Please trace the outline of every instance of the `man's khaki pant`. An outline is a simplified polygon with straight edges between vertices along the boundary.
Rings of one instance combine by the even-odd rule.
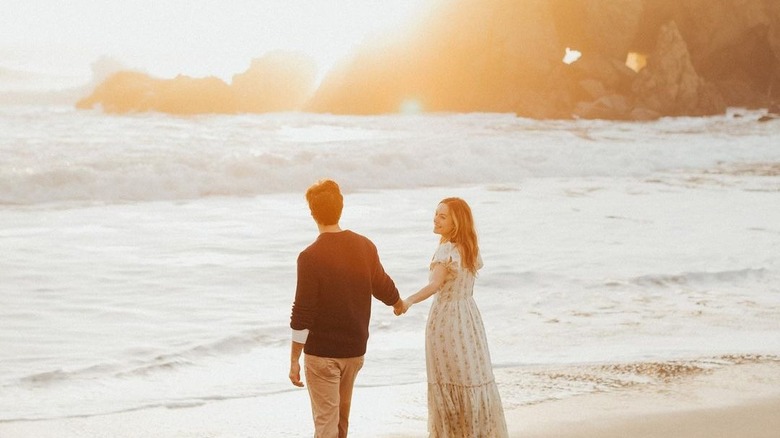
[[[358,372],[362,367],[364,360],[363,356],[350,358],[327,358],[310,355],[305,355],[304,360],[306,381],[311,401],[312,411],[315,427],[315,438],[347,438],[348,422],[354,383]]]

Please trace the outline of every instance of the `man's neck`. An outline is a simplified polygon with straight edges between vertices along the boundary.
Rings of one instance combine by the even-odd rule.
[[[342,230],[339,225],[340,224],[326,225],[322,225],[318,223],[317,225],[319,230],[320,235],[321,234],[326,233],[334,233],[341,232]]]

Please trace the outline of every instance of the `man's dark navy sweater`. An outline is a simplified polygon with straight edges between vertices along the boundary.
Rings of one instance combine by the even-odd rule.
[[[369,239],[351,231],[347,230],[334,233],[321,233],[316,241],[299,254],[297,262],[297,286],[290,325],[293,330],[309,329],[309,333],[304,349],[306,354],[323,357],[342,358],[363,356],[366,351],[372,296],[389,306],[395,304],[400,297],[394,282],[385,272],[380,262],[376,247]]]

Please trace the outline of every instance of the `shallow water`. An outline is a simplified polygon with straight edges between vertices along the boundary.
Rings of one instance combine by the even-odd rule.
[[[296,255],[317,236],[301,192],[320,176],[337,178],[347,195],[342,225],[372,238],[403,296],[422,286],[436,241],[430,227],[434,208],[443,196],[465,197],[475,212],[485,264],[475,288],[505,406],[514,406],[640,382],[651,385],[664,376],[733,363],[739,358],[774,360],[780,353],[780,197],[780,125],[756,122],[758,114],[735,110],[727,116],[636,124],[592,121],[532,121],[499,114],[350,117],[296,114],[178,117],[150,114],[116,117],[58,107],[1,107],[0,120],[0,421],[85,416],[162,406],[180,407],[253,396],[277,397],[292,389],[287,380],[290,306],[294,292]],[[427,303],[399,318],[376,302],[366,365],[358,381],[359,387],[414,385],[425,381],[423,335]]]

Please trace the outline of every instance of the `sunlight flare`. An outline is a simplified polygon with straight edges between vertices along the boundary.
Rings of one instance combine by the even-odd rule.
[[[582,52],[567,47],[565,50],[565,54],[562,61],[566,64],[571,64],[575,62],[582,56]]]

